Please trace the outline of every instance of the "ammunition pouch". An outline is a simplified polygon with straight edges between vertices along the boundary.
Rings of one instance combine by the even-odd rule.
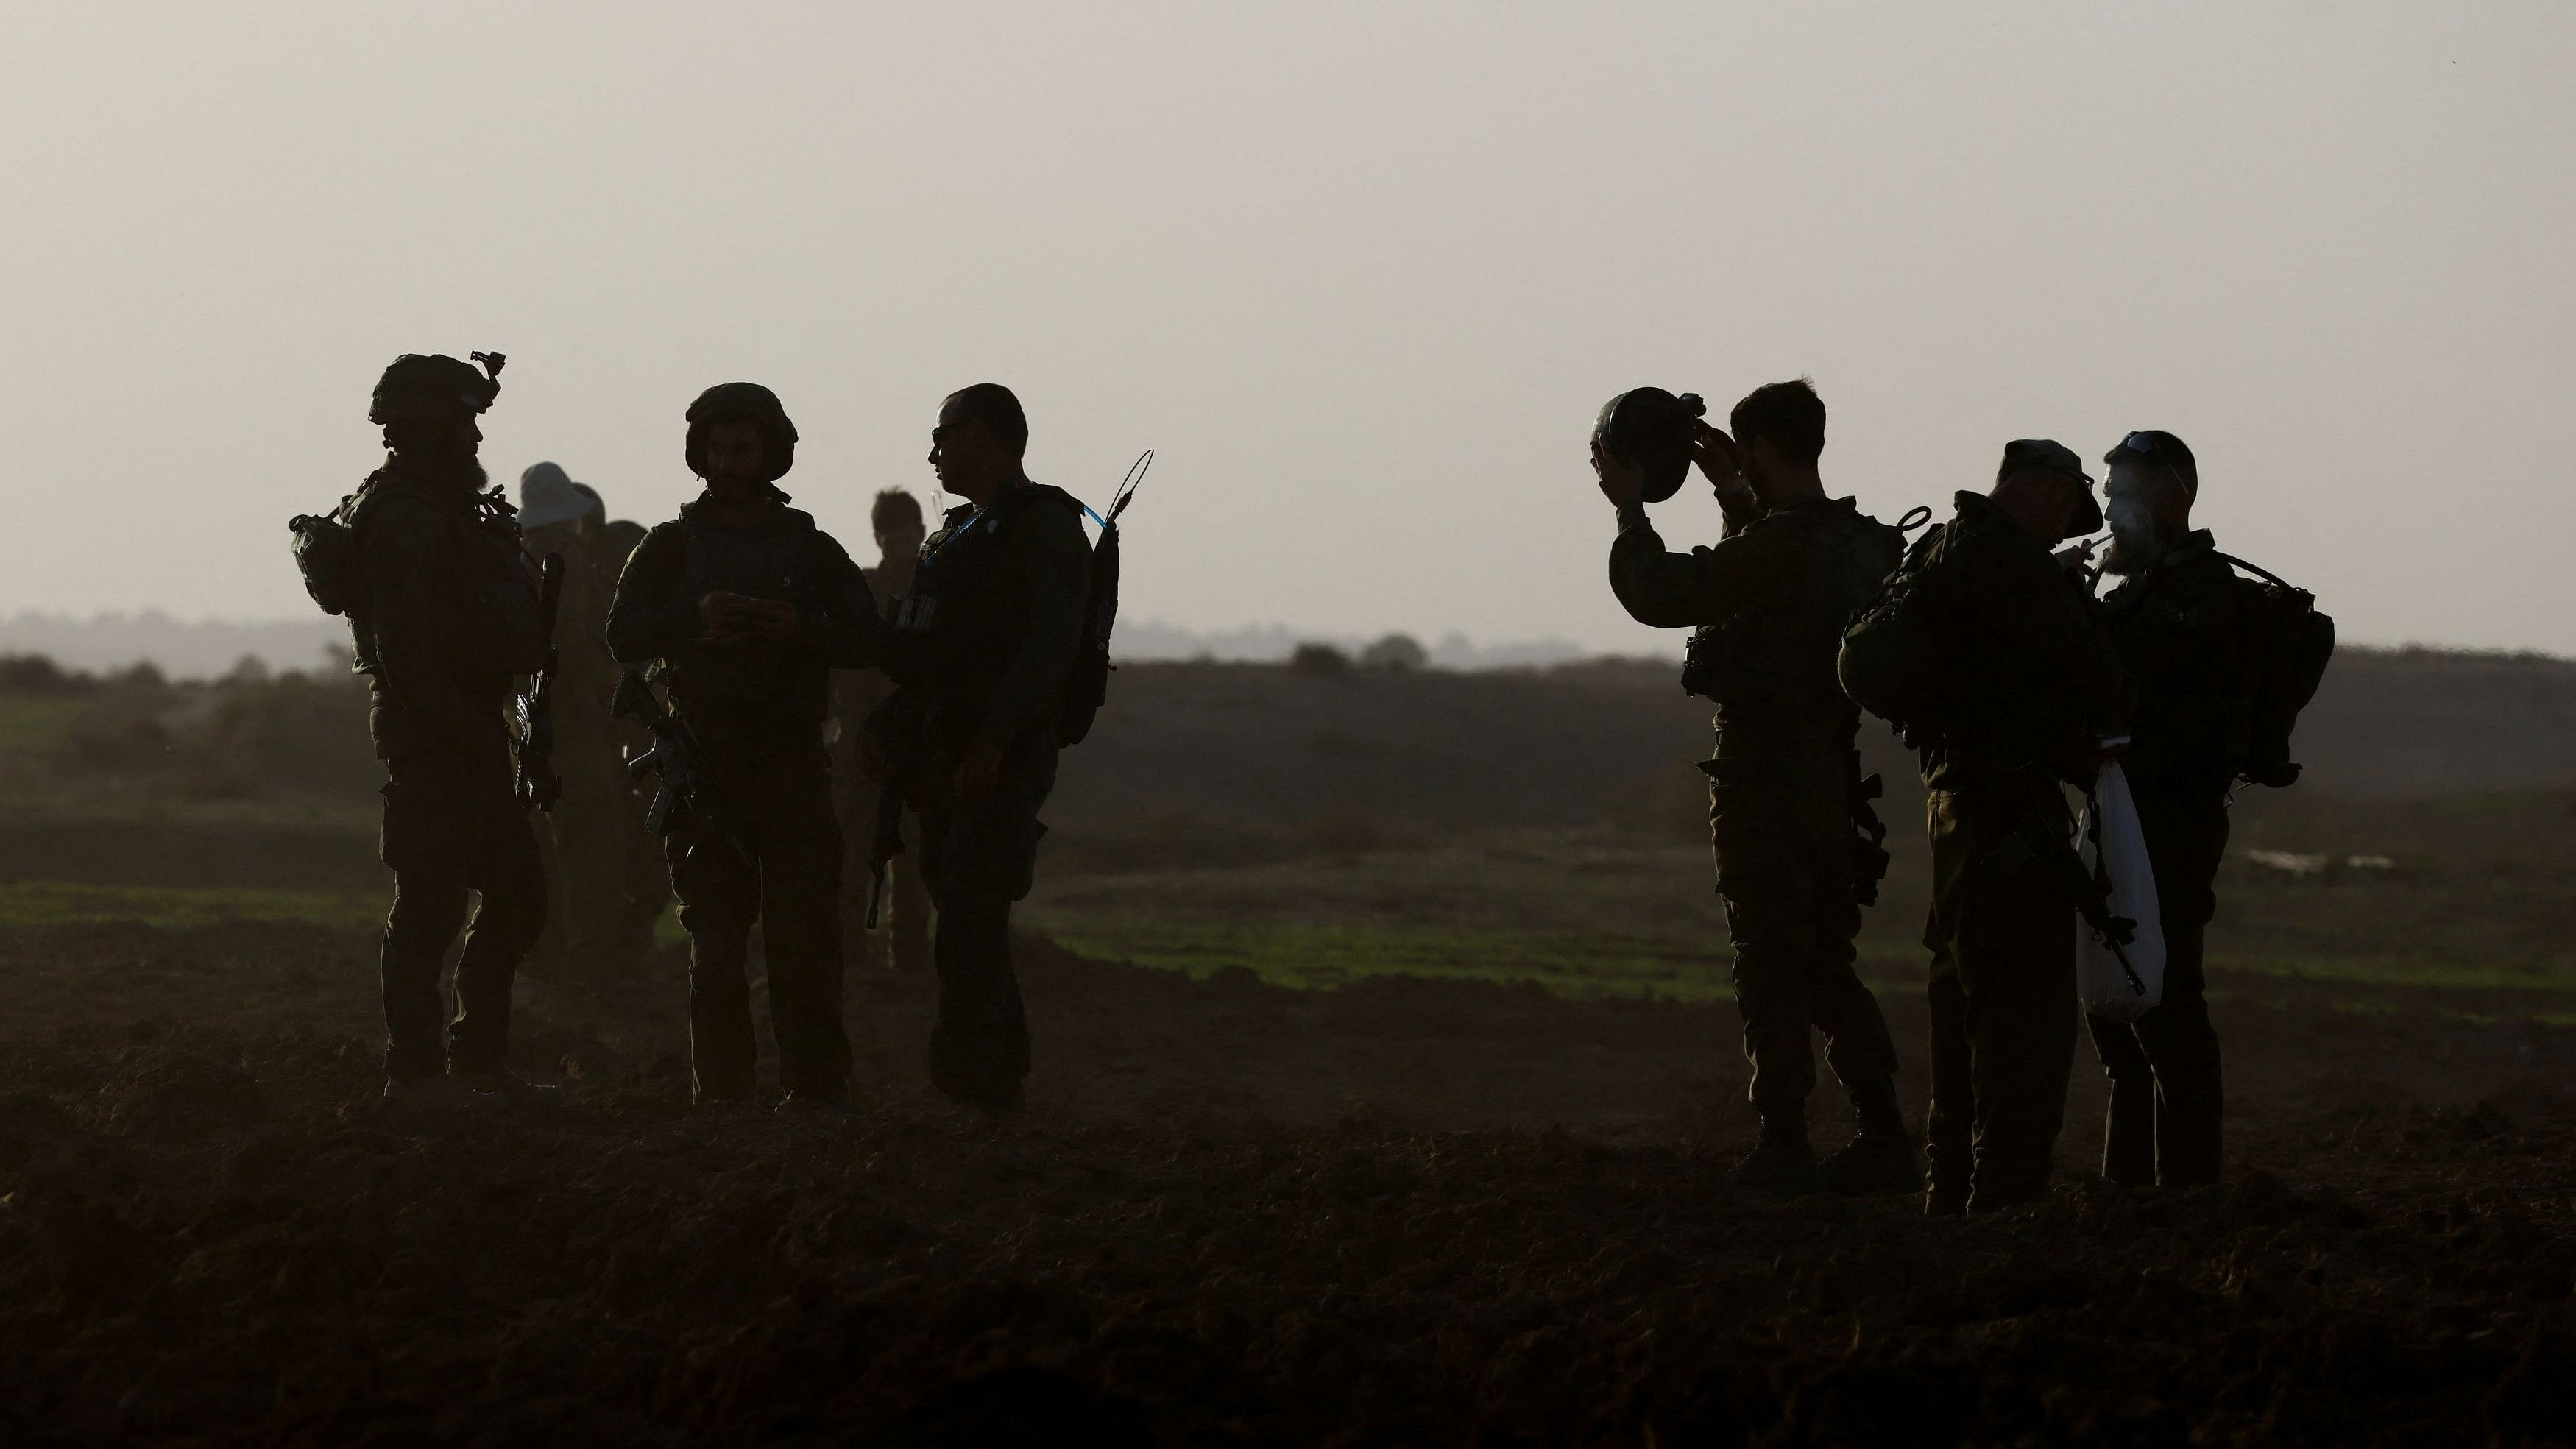
[[[1720,672],[1718,658],[1721,636],[1719,625],[1703,625],[1693,630],[1686,646],[1680,684],[1685,694],[1716,700]]]
[[[295,515],[288,525],[293,535],[292,554],[309,596],[324,613],[337,616],[354,615],[365,603],[365,582],[360,569],[358,542],[354,530],[347,525],[352,499],[345,498],[337,509],[322,515]]]
[[[882,605],[888,632],[881,666],[887,676],[899,685],[916,685],[930,682],[938,664],[937,599],[927,594],[889,595]]]

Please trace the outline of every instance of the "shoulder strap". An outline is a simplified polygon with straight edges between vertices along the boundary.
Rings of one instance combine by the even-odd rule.
[[[681,575],[692,598],[705,591],[699,586],[698,561],[701,555],[697,522],[684,510],[672,519],[681,550]]]
[[[1042,502],[1052,502],[1105,524],[1099,515],[1064,489],[1054,485],[1029,483],[1005,492],[993,505],[997,510],[1006,509],[1012,514]]]
[[[2304,592],[2277,575],[2251,563],[2231,555],[2213,550],[2212,556],[2222,562],[2255,575],[2264,580],[2283,589],[2293,592]]]

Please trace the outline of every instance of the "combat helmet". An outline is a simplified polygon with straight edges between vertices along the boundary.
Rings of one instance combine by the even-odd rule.
[[[1662,502],[1674,496],[1689,473],[1693,423],[1706,415],[1706,405],[1697,394],[1674,394],[1655,387],[1641,387],[1619,394],[1600,410],[1592,440],[1644,472],[1644,501]]]
[[[383,371],[373,391],[368,419],[379,425],[451,415],[457,412],[480,413],[490,408],[498,392],[498,375],[505,361],[504,354],[476,352],[470,356],[483,365],[482,370],[444,354],[403,354]]]
[[[761,427],[769,442],[770,482],[785,475],[792,467],[798,434],[776,395],[766,387],[749,382],[733,382],[710,387],[691,404],[685,415],[688,426],[684,455],[692,472],[704,477],[703,446],[706,431],[719,423],[748,422]]]

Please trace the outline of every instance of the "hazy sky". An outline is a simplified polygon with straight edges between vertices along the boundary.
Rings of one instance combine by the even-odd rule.
[[[1614,392],[1648,382],[1729,401],[1760,381],[1812,374],[1831,408],[1826,480],[1884,518],[1987,482],[2005,439],[2050,434],[2096,458],[2130,427],[2172,428],[2200,454],[2204,522],[2229,547],[2315,588],[2351,639],[2576,650],[2564,412],[2575,387],[2576,6],[2222,5],[715,5],[10,6],[1,20],[0,408],[10,449],[0,611],[165,607],[189,617],[304,613],[283,520],[348,492],[381,456],[364,411],[374,376],[396,352],[503,349],[511,358],[484,457],[497,478],[551,457],[647,522],[690,497],[680,413],[703,386],[742,377],[773,385],[805,435],[789,490],[862,554],[872,490],[930,484],[921,456],[938,397],[969,380],[1007,381],[1029,407],[1032,474],[1097,499],[1143,446],[1162,452],[1128,529],[1128,611],[1181,624],[1571,638],[1608,650],[1672,644],[1624,620],[1602,578],[1611,521],[1584,464],[1591,415]],[[1711,534],[1716,510],[1697,486],[1656,513],[1676,545]]]

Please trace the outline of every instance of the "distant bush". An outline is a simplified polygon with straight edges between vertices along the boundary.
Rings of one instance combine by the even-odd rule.
[[[0,656],[0,697],[50,698],[42,728],[28,723],[0,742],[0,779],[49,781],[79,791],[104,787],[123,797],[223,800],[290,794],[333,793],[362,797],[382,781],[367,726],[368,695],[363,680],[345,673],[271,673],[250,659],[212,683],[172,683],[148,663],[102,675],[68,671],[44,656]]]
[[[1297,645],[1288,660],[1288,668],[1293,672],[1310,676],[1331,677],[1348,674],[1353,666],[1350,657],[1338,648],[1328,643],[1309,642]]]
[[[73,693],[93,686],[96,682],[92,677],[65,671],[51,659],[42,655],[0,655],[0,694],[33,695],[55,695]]]
[[[1427,667],[1430,658],[1424,647],[1410,635],[1392,632],[1367,646],[1361,653],[1358,661],[1363,667],[1392,670],[1417,670]]]
[[[297,673],[258,682],[229,679],[216,687],[213,709],[186,731],[181,746],[195,755],[198,777],[232,788],[275,787],[363,794],[376,788],[383,776],[368,729],[368,691],[360,677]]]

